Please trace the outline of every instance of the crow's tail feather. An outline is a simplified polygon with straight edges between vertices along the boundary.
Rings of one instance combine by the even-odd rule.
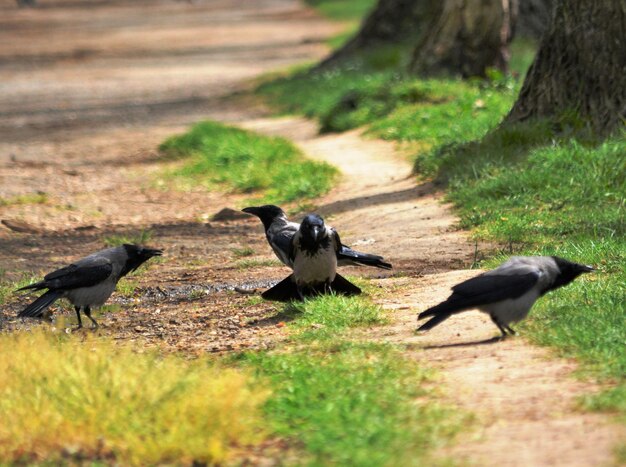
[[[261,294],[262,298],[268,300],[286,302],[293,300],[301,300],[301,296],[298,292],[297,286],[293,280],[293,275],[289,275],[288,277]]]
[[[426,331],[431,329],[451,316],[451,315],[468,309],[475,305],[474,301],[466,299],[457,295],[453,295],[446,300],[422,312],[418,316],[418,320],[432,316],[434,317],[418,328],[418,331]]]
[[[15,291],[17,291],[30,290],[28,289],[40,290],[47,287],[46,286],[44,283],[45,282],[38,282],[20,288]]]
[[[361,265],[381,268],[382,269],[392,269],[392,264],[385,262],[383,257],[376,255],[358,252],[349,248],[344,245],[343,244],[341,250],[338,254],[338,259],[339,263],[343,263],[345,265]]]
[[[18,315],[18,317],[22,317],[37,318],[42,316],[44,311],[48,307],[61,296],[59,292],[55,291],[47,291],[24,309]]]
[[[417,329],[419,331],[427,331],[431,329],[447,319],[453,314],[451,313],[439,313],[429,320],[424,324]]]

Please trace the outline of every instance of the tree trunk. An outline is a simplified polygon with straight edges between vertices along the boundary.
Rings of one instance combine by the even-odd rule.
[[[491,67],[506,71],[509,57],[508,45],[512,37],[514,23],[517,13],[517,4],[515,0],[445,0],[439,17],[423,35],[422,39],[415,49],[410,69],[414,73],[427,76],[440,75],[460,75],[464,77],[485,76],[487,69]]]
[[[542,40],[539,50],[529,70],[519,96],[505,122],[515,122],[540,117],[559,120],[574,114],[579,121],[590,124],[598,132],[608,132],[624,122],[626,117],[626,2],[622,0],[558,0],[549,30]]]
[[[377,5],[363,22],[359,32],[343,46],[322,62],[319,67],[329,67],[379,45],[388,44],[397,44],[417,40],[423,25],[439,11],[438,0],[379,0]]]
[[[539,40],[548,29],[550,24],[554,1],[552,0],[519,0],[519,13],[515,30],[515,35]]]

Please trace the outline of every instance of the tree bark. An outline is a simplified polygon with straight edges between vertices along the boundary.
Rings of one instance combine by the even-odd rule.
[[[410,69],[414,73],[427,76],[448,75],[460,75],[464,77],[485,76],[487,68],[495,68],[505,72],[507,68],[509,56],[508,45],[512,38],[515,19],[517,15],[517,2],[513,0],[445,0],[439,17],[423,35],[422,39],[415,49]]]
[[[625,121],[626,117],[626,2],[622,0],[591,1],[587,0],[558,0],[549,30],[542,40],[537,55],[529,70],[517,100],[505,121],[507,123],[542,117],[557,121],[574,117],[580,122],[590,124],[593,129],[602,133],[609,132]]]
[[[548,29],[551,21],[551,17],[554,4],[553,0],[519,0],[519,13],[517,23],[515,27],[515,36],[519,36],[531,38],[539,40]]]
[[[439,0],[379,0],[376,6],[363,22],[359,31],[343,46],[332,54],[318,66],[322,68],[332,66],[356,55],[379,45],[396,44],[416,41],[423,27],[439,10]]]

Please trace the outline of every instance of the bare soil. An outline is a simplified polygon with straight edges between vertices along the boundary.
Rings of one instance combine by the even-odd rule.
[[[106,237],[151,231],[150,243],[165,248],[166,256],[133,278],[138,287],[126,296],[117,294],[112,300],[115,310],[99,312],[100,334],[191,354],[275,346],[285,334],[280,308],[242,292],[262,289],[286,275],[286,269],[268,262],[272,257],[257,218],[213,222],[210,217],[224,207],[240,208],[243,198],[232,194],[165,190],[158,181],[168,163],[160,159],[157,146],[165,138],[199,120],[213,118],[293,139],[310,156],[339,166],[344,177],[336,189],[313,204],[341,234],[344,242],[362,250],[384,255],[395,265],[394,273],[354,267],[347,274],[370,276],[383,289],[379,302],[394,313],[392,325],[367,331],[367,337],[405,345],[407,355],[440,370],[446,399],[477,415],[474,428],[440,453],[480,465],[602,465],[612,461],[612,447],[624,433],[602,416],[576,410],[577,396],[598,390],[597,385],[572,378],[576,365],[528,344],[522,337],[495,342],[496,329],[481,313],[465,312],[424,335],[416,335],[416,312],[445,298],[451,285],[476,273],[468,269],[474,257],[474,246],[455,225],[457,220],[432,183],[416,183],[407,160],[390,143],[365,139],[357,132],[319,136],[313,123],[297,118],[269,119],[261,104],[231,98],[250,86],[250,80],[264,72],[325,55],[324,39],[342,28],[323,20],[294,0],[219,0],[207,1],[147,0],[40,0],[38,9],[17,9],[11,1],[0,4],[0,185],[0,198],[9,201],[18,196],[46,193],[44,203],[0,203],[0,220],[24,222],[34,233],[16,232],[0,225],[0,268],[6,281],[40,274],[101,248]],[[13,318],[29,297],[17,296],[0,313],[0,325],[4,331],[31,326]],[[65,329],[74,318],[68,307],[56,309],[56,327]],[[243,247],[252,247],[254,254],[245,258],[237,255]]]

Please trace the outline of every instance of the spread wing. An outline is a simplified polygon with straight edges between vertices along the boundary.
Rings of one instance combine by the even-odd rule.
[[[50,289],[70,289],[93,286],[105,280],[112,272],[112,264],[107,258],[99,257],[88,257],[73,264],[50,273],[44,277],[44,286]]]

